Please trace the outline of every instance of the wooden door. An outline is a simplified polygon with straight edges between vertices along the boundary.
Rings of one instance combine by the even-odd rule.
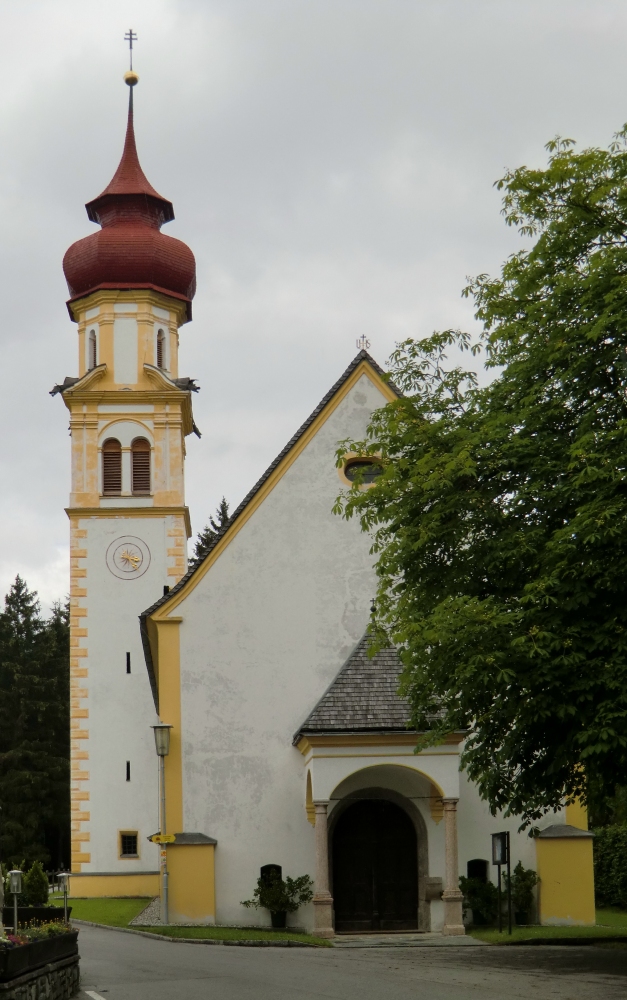
[[[416,833],[411,820],[401,808],[386,800],[362,800],[351,805],[338,820],[333,837],[333,891],[337,931],[417,930],[418,886]]]

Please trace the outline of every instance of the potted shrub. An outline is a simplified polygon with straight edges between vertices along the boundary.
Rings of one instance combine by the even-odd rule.
[[[472,912],[473,924],[479,926],[492,924],[498,915],[498,889],[492,882],[476,878],[469,878],[462,876],[459,880],[460,888],[464,896],[465,913],[470,908]]]
[[[248,908],[264,908],[270,911],[273,928],[284,928],[286,924],[287,913],[296,911],[300,906],[310,902],[313,897],[313,882],[307,874],[294,879],[287,877],[284,881],[278,872],[271,872],[259,877],[252,899],[242,901],[242,905]]]
[[[529,924],[534,903],[534,895],[533,890],[540,880],[535,870],[525,868],[519,860],[511,876],[511,885],[512,905],[517,924]],[[504,878],[505,891],[507,889],[507,874]]]

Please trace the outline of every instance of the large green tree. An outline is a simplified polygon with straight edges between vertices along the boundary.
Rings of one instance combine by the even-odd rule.
[[[49,621],[42,618],[36,593],[29,591],[24,581],[18,576],[6,597],[4,610],[0,615],[0,807],[0,859],[11,864],[40,860],[46,864],[60,865],[69,863],[69,627],[67,607],[56,604]]]
[[[405,395],[375,413],[365,442],[345,442],[344,450],[378,455],[383,471],[369,490],[356,485],[337,505],[347,517],[357,516],[373,537],[380,582],[372,627],[378,642],[398,643],[405,668],[403,688],[412,703],[414,723],[431,743],[453,730],[468,731],[462,762],[493,810],[506,809],[529,824],[567,797],[610,798],[627,777],[627,130],[606,150],[594,148],[577,152],[569,140],[551,142],[546,169],[514,169],[500,181],[506,222],[521,229],[527,246],[506,260],[499,277],[479,276],[467,287],[483,329],[479,344],[493,379],[482,388],[471,371],[450,365],[446,356],[472,347],[469,336],[453,330],[401,345],[392,357],[391,376]]]

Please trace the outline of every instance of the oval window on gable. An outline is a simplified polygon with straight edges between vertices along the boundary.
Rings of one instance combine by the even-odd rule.
[[[344,469],[344,473],[347,479],[352,482],[359,478],[360,484],[372,484],[383,471],[382,467],[378,462],[365,458],[363,459],[355,459],[348,461]]]

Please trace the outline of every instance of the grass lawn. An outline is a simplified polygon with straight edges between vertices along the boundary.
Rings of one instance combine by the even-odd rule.
[[[141,897],[137,898],[68,898],[68,905],[72,907],[72,917],[78,919],[119,927],[127,927],[130,921],[142,911],[150,901],[150,897]],[[50,901],[52,905],[63,907],[63,900],[55,896]]]
[[[313,936],[286,931],[224,927],[192,927],[169,926],[165,927],[142,927],[141,929],[150,933],[182,938],[195,939],[268,941],[285,940],[304,943],[322,947],[330,947],[330,942]]]
[[[598,938],[623,936],[627,939],[627,911],[611,908],[596,910],[596,926],[582,926],[558,927],[544,926],[514,927],[511,937],[507,934],[506,928],[502,934],[493,928],[473,928],[469,931],[470,935],[485,942],[497,944],[505,944],[509,941],[521,941],[537,938],[558,940],[568,938]]]
[[[284,931],[261,930],[238,928],[167,926],[169,927],[145,927],[137,928],[154,934],[185,938],[224,940],[287,940],[312,944],[323,947],[328,946],[328,942],[312,936]],[[68,903],[72,908],[72,918],[118,927],[128,927],[130,921],[140,913],[150,901],[150,897],[136,898],[69,898]],[[51,905],[62,906],[64,900],[56,895],[50,898]]]

